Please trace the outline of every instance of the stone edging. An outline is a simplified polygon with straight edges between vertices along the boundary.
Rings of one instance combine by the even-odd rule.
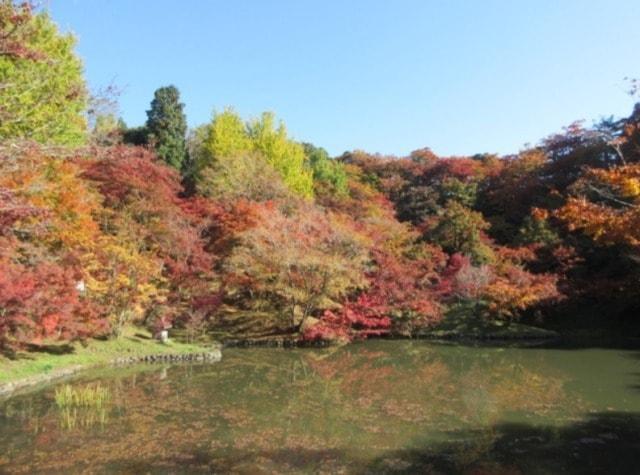
[[[182,353],[164,353],[140,356],[119,357],[105,363],[92,364],[86,365],[78,364],[53,370],[48,373],[43,373],[19,380],[0,384],[0,397],[10,395],[16,391],[41,384],[50,383],[63,378],[71,376],[82,371],[110,364],[115,365],[123,365],[141,363],[190,362],[219,362],[222,356],[220,348],[216,348],[206,352]]]
[[[220,361],[222,355],[220,349],[216,349],[206,352],[175,354],[169,353],[155,354],[137,357],[123,357],[117,358],[111,361],[111,364],[120,365],[145,362],[173,362],[200,361],[215,362]]]
[[[245,338],[243,339],[231,339],[223,341],[223,347],[226,348],[261,347],[284,348],[297,348],[320,347],[335,346],[336,342],[325,340],[304,341],[299,339],[291,338]]]

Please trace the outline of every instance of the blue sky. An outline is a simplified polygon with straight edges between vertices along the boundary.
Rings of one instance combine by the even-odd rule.
[[[91,87],[104,86],[113,81],[125,89],[120,101],[122,116],[129,125],[143,124],[154,89],[173,83],[180,89],[191,127],[209,121],[212,111],[230,105],[247,118],[269,109],[285,121],[293,137],[325,147],[333,154],[355,149],[399,155],[427,146],[442,155],[515,152],[579,118],[590,122],[607,115],[629,115],[634,101],[626,93],[625,77],[640,77],[638,50],[640,43],[640,0],[476,0],[236,0],[232,1],[98,0],[50,0],[47,4],[53,19],[66,31],[72,31],[79,37],[78,52],[83,59]]]

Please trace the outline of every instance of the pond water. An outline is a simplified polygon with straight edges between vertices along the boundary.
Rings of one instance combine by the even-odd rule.
[[[286,350],[265,348],[224,350],[222,362],[209,364],[145,365],[104,370],[0,402],[0,473],[336,473],[640,473],[640,352],[631,350],[472,347],[415,341],[371,341],[339,348]],[[59,407],[54,397],[66,383],[77,389],[100,385],[110,396],[102,407]]]

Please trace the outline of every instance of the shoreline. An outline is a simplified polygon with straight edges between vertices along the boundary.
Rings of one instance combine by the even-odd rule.
[[[5,398],[10,397],[19,391],[41,385],[49,384],[85,371],[110,366],[120,366],[144,363],[165,363],[188,362],[216,362],[221,360],[221,351],[219,347],[209,349],[208,351],[188,353],[159,353],[144,355],[121,357],[101,363],[83,364],[79,364],[61,367],[48,372],[37,374],[29,377],[6,382],[0,384],[0,398]]]
[[[0,359],[0,397],[5,397],[19,390],[55,381],[83,371],[100,367],[140,363],[179,361],[208,361],[219,360],[221,356],[221,345],[216,342],[205,344],[182,343],[171,340],[165,344],[153,339],[149,332],[140,328],[128,327],[120,338],[111,340],[92,340],[83,343],[77,342],[72,344],[58,343],[41,345],[35,350],[20,352],[11,359]]]
[[[47,355],[43,352],[25,355],[15,360],[8,360],[3,365],[0,361],[0,398],[9,397],[20,390],[50,383],[82,372],[100,367],[125,365],[141,363],[199,362],[220,361],[222,348],[245,348],[258,347],[281,348],[319,348],[347,344],[323,340],[313,341],[303,341],[293,335],[283,335],[258,338],[240,338],[202,344],[186,344],[171,340],[168,344],[159,343],[141,329],[130,328],[122,339],[104,342],[94,341],[86,346],[76,344],[70,353]],[[378,338],[388,340],[416,340],[450,342],[507,343],[546,342],[561,337],[558,333],[549,331],[523,332],[491,332],[486,328],[463,332],[456,328],[436,328],[427,331],[410,334],[392,334]],[[30,366],[27,370],[11,375],[12,370],[20,370],[20,366]]]

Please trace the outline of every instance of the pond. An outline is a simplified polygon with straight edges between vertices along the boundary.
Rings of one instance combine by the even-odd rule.
[[[145,365],[101,370],[0,402],[0,472],[19,473],[337,473],[636,473],[640,446],[640,352],[631,350],[475,347],[418,341],[371,341],[338,348],[316,349],[225,349],[221,362],[209,364]],[[98,387],[109,395],[101,405],[65,406],[56,401],[56,394],[71,389]]]

